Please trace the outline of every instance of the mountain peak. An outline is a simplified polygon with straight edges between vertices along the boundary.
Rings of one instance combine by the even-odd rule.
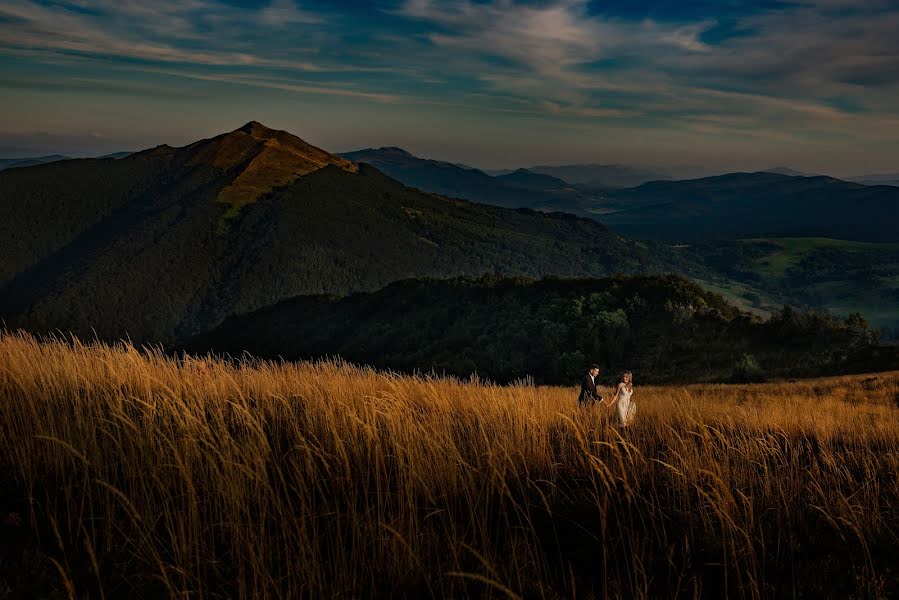
[[[279,132],[278,131],[270,128],[255,120],[247,123],[235,131],[235,132],[239,131],[256,137],[272,137]]]
[[[218,200],[238,207],[255,201],[265,194],[276,188],[288,185],[297,179],[328,166],[336,166],[348,172],[358,171],[357,165],[317,147],[286,131],[272,129],[256,121],[251,121],[238,129],[188,146],[189,163],[210,165],[233,173],[233,180],[218,194]]]
[[[377,150],[383,153],[403,156],[406,157],[413,157],[413,155],[407,151],[401,148],[397,147],[382,147]]]
[[[763,172],[771,173],[795,177],[806,177],[813,176],[808,173],[803,172],[786,166],[778,166],[773,168],[765,169]]]

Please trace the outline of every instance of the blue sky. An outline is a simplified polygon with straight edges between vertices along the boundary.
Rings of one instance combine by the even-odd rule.
[[[333,152],[372,146],[401,146],[417,154],[489,168],[579,162],[706,166],[717,169],[754,169],[779,165],[840,175],[899,170],[899,0],[762,2],[637,0],[628,2],[473,0],[405,0],[370,2],[291,0],[244,2],[221,0],[0,0],[0,151],[6,155],[50,151],[82,155],[165,144],[179,145],[235,128],[252,119],[292,132]]]

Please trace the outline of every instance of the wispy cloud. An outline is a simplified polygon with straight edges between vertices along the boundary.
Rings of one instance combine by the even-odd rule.
[[[253,41],[242,39],[237,33],[248,31],[248,22],[256,21],[269,26],[319,23],[320,19],[313,18],[293,4],[279,0],[252,13],[218,2],[202,0],[139,2],[133,0],[88,2],[81,0],[45,5],[29,0],[11,0],[0,5],[0,45],[8,49],[60,51],[110,58],[126,58],[149,61],[217,66],[246,66],[288,68],[303,71],[327,71],[328,66],[294,58],[298,55],[312,55],[317,48],[290,48],[290,59],[273,51],[268,52]]]
[[[691,54],[709,51],[700,36],[714,22],[686,23],[662,23],[649,19],[634,21],[603,17],[590,13],[588,2],[581,0],[561,0],[533,5],[504,0],[482,3],[459,0],[439,3],[432,0],[409,0],[401,6],[400,15],[433,25],[426,37],[431,44],[454,59],[459,68],[477,74],[476,78],[498,90],[530,95],[538,103],[548,107],[576,103],[584,103],[583,116],[616,116],[622,113],[614,109],[588,110],[598,100],[590,95],[598,90],[631,90],[644,85],[645,75],[629,80],[596,66],[603,61],[625,57],[658,55],[669,53]]]
[[[320,82],[308,82],[298,83],[294,81],[279,80],[264,76],[232,74],[216,74],[204,73],[188,70],[142,69],[147,72],[177,77],[259,88],[263,88],[305,94],[317,94],[333,96],[342,96],[386,103],[404,102],[406,98],[402,96],[369,92],[325,85]]]
[[[559,0],[533,5],[504,0],[488,2],[409,0],[400,7],[402,16],[430,24],[427,40],[439,49],[446,49],[457,67],[494,90],[527,96],[550,112],[601,118],[620,118],[636,114],[652,114],[659,118],[687,118],[697,110],[779,126],[794,120],[801,127],[856,127],[868,119],[870,123],[892,122],[888,115],[895,114],[895,92],[899,90],[899,7],[886,0],[853,3],[835,0],[780,5],[776,10],[749,10],[733,19],[735,35],[714,41],[704,37],[719,25],[717,19],[681,20],[627,19],[590,10],[587,1]]]
[[[297,24],[313,24],[321,22],[321,18],[312,13],[302,10],[294,0],[272,0],[271,4],[262,9],[260,16],[261,21],[265,24],[276,28],[291,26]]]

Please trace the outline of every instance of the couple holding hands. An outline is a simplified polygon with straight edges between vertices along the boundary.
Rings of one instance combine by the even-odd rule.
[[[598,365],[592,364],[581,382],[581,389],[578,401],[579,407],[590,407],[597,403],[603,404],[616,409],[617,423],[622,426],[626,426],[632,422],[636,414],[636,405],[631,399],[633,392],[633,374],[629,371],[623,372],[620,378],[613,399],[608,402],[598,393],[596,379],[601,371]]]

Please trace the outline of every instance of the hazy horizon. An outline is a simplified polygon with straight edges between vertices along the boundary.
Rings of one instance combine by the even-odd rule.
[[[748,171],[787,166],[802,171],[843,176],[899,172],[899,77],[899,6],[895,1],[693,2],[679,7],[653,0],[626,3],[555,0],[541,2],[404,0],[361,3],[273,0],[269,2],[212,0],[162,1],[150,5],[110,0],[0,0],[0,86],[4,98],[0,126],[0,151],[5,156],[54,153],[81,156],[142,149],[164,143],[178,146],[229,131],[251,120],[291,132],[332,153],[370,147],[399,146],[416,155],[489,169],[584,163],[615,164],[661,168],[689,165],[716,171]]]

